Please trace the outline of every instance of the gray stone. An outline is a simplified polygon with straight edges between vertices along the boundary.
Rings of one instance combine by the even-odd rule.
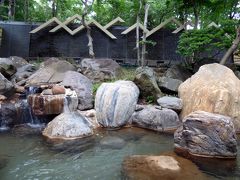
[[[140,67],[136,69],[136,75],[134,81],[135,84],[139,87],[140,91],[140,95],[144,97],[150,96],[154,96],[156,99],[162,96],[162,93],[158,86],[156,79],[155,74],[152,68],[146,67]]]
[[[14,90],[14,85],[9,81],[0,73],[0,95],[10,95]]]
[[[29,77],[36,71],[36,67],[34,65],[30,64],[27,64],[22,66],[18,68],[17,67],[17,72],[15,73],[14,78],[16,82],[19,82],[23,80],[28,78]]]
[[[114,136],[106,136],[108,137],[103,137],[105,138],[101,139],[100,144],[102,148],[118,149],[122,149],[125,146],[126,142],[122,139],[118,137]]]
[[[181,99],[176,97],[165,96],[163,97],[158,99],[157,101],[158,103],[161,107],[171,109],[177,112],[180,112],[182,109],[182,105],[183,107],[182,101]]]
[[[70,87],[77,93],[79,105],[78,103],[78,109],[80,110],[84,110],[91,109],[93,106],[93,100],[92,87],[92,83],[88,78],[81,74],[77,72],[71,71],[69,71],[65,73],[62,84],[65,86]]]
[[[13,64],[16,68],[19,68],[23,66],[28,65],[28,60],[27,62],[24,58],[16,56],[13,56],[9,57],[9,59]]]
[[[126,125],[129,121],[135,109],[135,107],[137,103],[139,94],[139,90],[138,88],[133,82],[129,81],[117,81],[113,83],[104,83],[101,85],[97,91],[95,101],[95,106],[97,119],[99,123],[100,124],[104,127],[113,128],[117,128]]]
[[[176,65],[171,66],[166,72],[164,76],[169,78],[176,79],[177,79],[183,82],[187,79],[192,76],[192,73],[188,71],[185,67],[179,64],[174,64]]]
[[[73,71],[77,69],[73,66],[73,65],[66,61],[64,61],[58,60],[60,61],[48,62],[50,63],[45,62],[46,65],[41,68],[28,78],[26,83],[29,85],[30,85],[49,84],[50,82],[50,84],[62,82],[66,72],[69,71]]]
[[[0,58],[0,73],[7,78],[9,78],[16,73],[17,69],[16,68],[13,64],[11,60],[8,58]]]
[[[132,124],[138,127],[149,129],[160,132],[171,132],[176,130],[181,124],[181,123],[178,117],[177,113],[172,110],[168,109],[161,109],[161,107],[159,106],[146,105],[142,110],[135,111],[132,116]]]
[[[217,114],[210,113],[202,111],[196,111],[187,116],[183,120],[183,126],[176,131],[174,135],[174,144],[175,150],[178,154],[183,155],[187,153],[194,156],[210,157],[217,158],[236,158],[237,154],[237,138],[235,132],[234,126],[230,117],[225,116]]]
[[[165,76],[161,77],[158,80],[158,85],[162,91],[163,92],[169,94],[176,94],[178,93],[178,89],[180,85],[183,82],[180,80],[167,77],[163,77]]]
[[[86,137],[93,135],[93,131],[92,131],[90,122],[83,116],[79,113],[76,110],[75,112],[65,113],[63,113],[59,115],[50,122],[44,130],[43,133],[44,136],[50,139],[58,139],[69,140]]]
[[[109,80],[117,78],[120,74],[121,72],[121,68],[119,64],[113,60],[111,59],[92,59],[86,58],[81,61],[81,73],[82,73],[90,79],[94,81],[95,82],[97,82]]]

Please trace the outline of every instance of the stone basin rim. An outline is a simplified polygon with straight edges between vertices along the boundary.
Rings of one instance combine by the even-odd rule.
[[[94,134],[87,135],[74,137],[68,137],[70,138],[64,137],[57,137],[49,136],[44,133],[42,133],[43,137],[49,139],[47,140],[58,141],[62,141],[60,140],[65,141],[72,140],[83,139],[88,138],[94,135]]]
[[[187,158],[190,157],[190,158],[192,157],[207,158],[223,160],[236,160],[237,158],[237,154],[233,156],[215,156],[217,155],[212,156],[203,154],[200,154],[192,153],[187,150],[183,148],[178,147],[174,147],[174,152],[179,155]]]

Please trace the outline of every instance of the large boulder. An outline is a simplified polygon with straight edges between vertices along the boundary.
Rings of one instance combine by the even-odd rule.
[[[13,92],[14,90],[14,84],[13,86],[12,82],[8,81],[0,72],[0,95],[10,95],[12,91]]]
[[[135,155],[128,157],[125,158],[122,165],[123,179],[134,180],[189,180],[195,179],[198,180],[202,180],[207,179],[205,175],[201,172],[195,164],[188,160],[175,155],[170,154],[166,154],[166,155],[155,156],[139,155]]]
[[[174,135],[174,142],[175,152],[176,152],[184,156],[189,154],[195,156],[209,157],[218,158],[236,158],[237,154],[237,138],[235,132],[234,126],[230,117],[225,116],[217,114],[210,113],[202,111],[196,111],[184,118],[183,122],[183,126],[176,131]]]
[[[143,106],[138,106],[132,116],[132,121],[133,125],[143,128],[149,129],[160,132],[172,132],[176,130],[181,124],[181,123],[178,117],[177,113],[172,110],[168,109],[162,109],[160,108],[162,107],[149,105],[145,106],[141,105]]]
[[[70,89],[66,89],[66,90],[65,94],[62,94],[50,95],[50,93],[46,95],[46,91],[42,91],[44,92],[40,94],[32,94],[28,96],[28,102],[31,107],[34,114],[37,115],[44,115],[59,114],[65,111],[73,111],[77,109],[78,103],[78,99],[77,95],[75,91],[71,91]]]
[[[183,107],[182,101],[181,99],[176,97],[165,96],[163,97],[158,99],[157,101],[158,103],[161,107],[171,109],[177,112],[180,112],[182,109],[182,105]]]
[[[66,86],[69,87],[75,91],[76,91],[78,98],[78,103],[79,101],[78,108],[79,110],[83,110],[90,109],[93,107],[93,100],[92,87],[92,83],[88,78],[81,74],[77,72],[71,71],[69,71],[65,73],[62,84],[66,87]]]
[[[138,86],[140,90],[140,94],[142,97],[146,97],[151,96],[155,97],[156,99],[162,96],[162,93],[158,86],[156,79],[155,74],[152,68],[146,67],[140,67],[136,69],[136,75],[134,81],[134,83]]]
[[[96,82],[99,82],[113,79],[117,78],[120,74],[121,72],[121,68],[119,64],[113,60],[111,59],[92,59],[86,58],[81,61],[81,72],[90,79]]]
[[[233,71],[225,66],[216,63],[214,64],[210,64],[202,66],[197,73],[180,85],[179,90],[179,96],[183,101],[183,108],[181,114],[181,118],[183,118],[192,112],[199,110],[220,114],[232,117],[236,132],[240,132],[240,115],[239,111],[240,107],[240,80],[234,75]]]
[[[133,82],[129,81],[117,81],[113,83],[103,83],[99,88],[97,91],[95,101],[96,116],[99,123],[100,124],[104,127],[113,128],[117,128],[126,125],[129,121],[135,109],[135,107],[137,103],[139,94],[139,90],[138,88]]]
[[[76,111],[73,112],[63,113],[59,115],[50,122],[44,130],[42,134],[46,137],[50,139],[57,139],[70,140],[74,139],[87,137],[93,135],[93,130],[92,132],[91,124],[86,118]]]
[[[178,89],[180,85],[183,82],[180,80],[171,78],[163,76],[164,77],[160,77],[158,80],[158,85],[162,91],[163,92],[169,94],[176,94],[178,93]]]
[[[51,61],[48,63],[46,61],[44,66],[43,66],[37,71],[28,78],[26,83],[29,85],[30,85],[49,84],[50,82],[50,84],[62,82],[66,72],[69,71],[73,71],[77,69],[73,66],[73,65],[66,61],[60,60],[58,61]]]
[[[8,58],[0,58],[0,73],[7,78],[11,78],[11,76],[15,74],[17,70],[15,66],[13,65],[12,61]]]

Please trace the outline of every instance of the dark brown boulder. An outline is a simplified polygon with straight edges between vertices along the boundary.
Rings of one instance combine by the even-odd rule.
[[[183,126],[178,129],[177,130],[174,135],[174,143],[175,151],[181,155],[185,156],[189,154],[193,156],[207,157],[216,158],[236,158],[237,154],[237,138],[235,132],[234,126],[231,118],[226,116],[206,112],[202,111],[197,111],[192,113],[183,119]]]

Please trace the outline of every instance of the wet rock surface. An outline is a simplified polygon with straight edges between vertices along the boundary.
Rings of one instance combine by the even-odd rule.
[[[122,165],[124,179],[131,180],[155,180],[159,179],[168,180],[180,180],[178,179],[190,180],[194,179],[199,180],[203,180],[207,178],[198,170],[197,166],[190,161],[172,154],[167,154],[165,155],[156,156],[138,155],[130,156],[125,158]]]
[[[50,91],[48,95],[45,95],[48,93],[45,91],[44,90],[43,94],[33,94],[28,96],[28,102],[32,109],[34,114],[37,115],[46,115],[57,114],[55,115],[62,113],[64,110],[64,105],[66,100],[67,102],[66,107],[70,108],[72,111],[77,109],[78,103],[78,98],[75,91],[72,91],[68,89],[65,89],[65,94],[50,95]],[[55,90],[56,92],[56,87]]]
[[[101,126],[109,128],[118,128],[127,124],[129,121],[135,109],[137,102],[139,94],[139,90],[138,88],[133,82],[129,81],[117,81],[113,83],[103,83],[99,88],[97,91],[95,99],[95,103],[96,115],[98,121]]]
[[[59,115],[50,122],[44,130],[42,135],[50,139],[58,139],[69,140],[87,137],[93,135],[92,126],[91,124],[86,118],[76,111],[75,112],[71,112],[63,113]]]
[[[237,154],[237,138],[235,132],[234,126],[230,117],[225,116],[201,111],[197,111],[192,113],[183,119],[183,126],[178,129],[177,130],[174,135],[174,144],[175,152],[184,156],[188,154],[195,156],[207,157],[218,158],[236,158]]]
[[[144,128],[149,129],[160,132],[172,132],[176,130],[181,124],[181,123],[178,117],[177,113],[172,110],[168,109],[163,109],[159,106],[145,105],[146,106],[143,105],[139,106],[138,106],[136,110],[133,114],[131,120],[132,118],[132,124],[135,126]]]

